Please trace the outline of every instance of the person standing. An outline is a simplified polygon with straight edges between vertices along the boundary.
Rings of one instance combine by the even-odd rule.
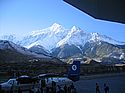
[[[100,93],[100,88],[97,82],[96,84],[96,93]]]
[[[66,83],[64,87],[64,92],[67,93],[67,88]]]
[[[10,89],[10,93],[13,93],[13,83]]]
[[[22,93],[22,91],[19,85],[18,89],[18,93]]]
[[[73,83],[70,85],[71,89],[74,89],[74,84]]]
[[[104,85],[104,89],[105,93],[109,93],[109,88],[106,84],[105,82]]]
[[[67,89],[68,93],[71,93],[71,87],[69,85]]]

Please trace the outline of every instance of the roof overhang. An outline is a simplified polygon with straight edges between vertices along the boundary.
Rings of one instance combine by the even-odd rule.
[[[116,22],[123,23],[125,24],[125,0],[63,0],[66,2],[77,8],[91,16],[97,19],[105,20],[110,21]]]

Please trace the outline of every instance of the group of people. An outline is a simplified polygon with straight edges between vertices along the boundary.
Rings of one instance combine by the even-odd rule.
[[[56,85],[58,86],[46,86],[46,88],[45,92],[41,92],[44,93],[77,93],[76,90],[76,89],[73,84],[72,82],[72,84],[68,86],[68,85],[65,84],[64,86]]]
[[[28,91],[30,92],[28,93],[77,93],[76,89],[73,83],[71,85],[67,85],[65,84],[64,86],[56,85],[55,81],[54,83],[53,81],[52,85],[48,85],[43,87],[42,85],[41,88],[36,88],[38,89],[32,88]]]
[[[35,87],[35,86],[30,88],[29,93],[77,93],[76,89],[73,83],[71,85],[67,85],[65,84],[64,86],[56,85],[56,82],[53,81],[51,85],[46,85],[43,83],[41,83],[41,87]],[[102,93],[109,93],[109,87],[105,82],[104,84],[104,92]],[[99,84],[97,82],[96,85],[96,93],[101,93]],[[20,86],[18,89],[18,93],[22,93],[21,88],[20,90]],[[13,93],[13,91],[10,91],[10,93]]]
[[[104,93],[109,93],[109,86],[106,85],[106,83],[104,83]],[[100,90],[99,84],[97,82],[96,84],[96,93],[101,93]]]
[[[19,93],[24,93],[22,92],[26,91],[26,93],[77,93],[76,89],[73,83],[66,85],[67,84],[61,85],[57,85],[56,82],[52,81],[52,83],[50,84],[45,84],[45,80],[41,80],[41,84],[40,82],[41,85],[34,85],[32,86],[33,85],[29,86],[28,85],[26,89],[22,89],[22,87],[20,86],[18,86],[17,90],[14,90],[14,87],[12,86],[9,92],[10,93],[14,93],[16,91]],[[29,90],[28,88],[29,87]]]
[[[69,86],[66,85],[66,83],[62,89],[58,84],[57,88],[58,87],[57,93],[77,93],[76,89],[73,84],[73,83]]]

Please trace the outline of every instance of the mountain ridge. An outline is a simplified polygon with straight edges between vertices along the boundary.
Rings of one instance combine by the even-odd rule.
[[[125,42],[123,42],[117,41],[105,35],[102,35],[98,33],[88,33],[82,30],[81,28],[74,26],[70,29],[67,29],[60,25],[61,24],[54,23],[54,24],[47,28],[40,30],[34,31],[30,34],[26,36],[21,40],[20,41],[16,40],[13,40],[16,38],[13,36],[5,36],[4,39],[12,41],[17,44],[26,48],[29,50],[38,54],[43,54],[60,58],[66,58],[73,57],[78,56],[76,57],[86,56],[92,58],[97,58],[101,59],[104,57],[109,57],[116,58],[120,59],[120,58],[124,59],[125,47]]]
[[[56,47],[58,47],[64,44],[71,44],[82,45],[80,44],[84,45],[86,42],[90,41],[89,42],[93,41],[92,42],[104,41],[112,44],[122,45],[125,44],[125,42],[123,42],[117,41],[105,35],[102,35],[98,33],[87,33],[78,27],[74,26],[70,29],[65,29],[64,27],[57,23],[54,23],[54,24],[47,28],[40,30],[33,31],[32,33],[26,36],[21,40],[19,41],[20,40],[15,40],[15,37],[12,35],[10,35],[10,37],[6,35],[7,36],[2,39],[13,41],[13,42],[29,49],[30,48],[37,45],[41,45],[42,46],[46,49],[50,51],[52,51],[50,50]]]
[[[47,58],[47,56],[41,55],[35,54],[37,53],[32,52],[25,48],[10,41],[4,40],[0,40],[0,49],[3,50],[8,50],[6,49],[13,51],[21,53],[19,54],[29,55],[27,56],[32,56],[40,58],[44,57],[42,58]]]

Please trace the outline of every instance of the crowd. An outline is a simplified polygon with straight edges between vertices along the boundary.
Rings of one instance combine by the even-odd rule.
[[[44,86],[42,84],[41,88],[31,88],[29,91],[29,93],[77,93],[76,88],[75,89],[73,82],[71,85],[67,85],[65,84],[64,86],[56,85],[55,81],[54,83],[53,81],[52,85],[48,85]]]

